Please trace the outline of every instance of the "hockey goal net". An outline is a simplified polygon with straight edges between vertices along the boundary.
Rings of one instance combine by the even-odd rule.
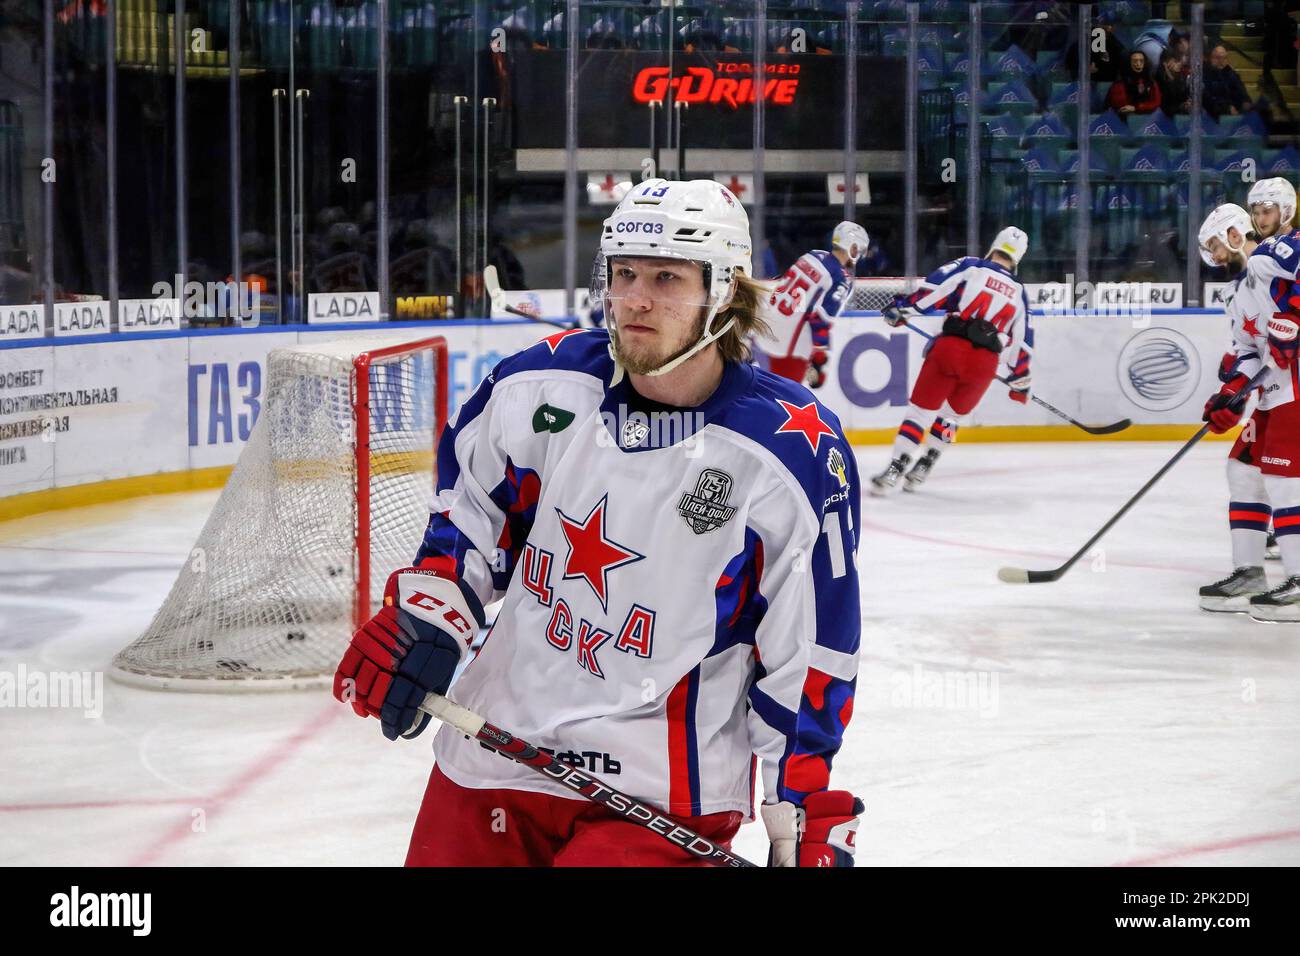
[[[194,690],[256,690],[315,685],[329,681],[353,629],[375,613],[389,572],[412,562],[426,526],[434,487],[435,442],[446,419],[447,346],[442,337],[402,342],[371,337],[272,350],[267,361],[267,390],[263,410],[187,562],[146,632],[114,657],[112,676],[131,684]]]
[[[909,293],[915,290],[919,282],[919,278],[896,277],[870,277],[855,279],[846,311],[879,311],[891,303],[896,295]]]

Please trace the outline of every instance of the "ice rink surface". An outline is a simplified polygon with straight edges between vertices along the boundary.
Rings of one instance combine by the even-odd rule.
[[[882,500],[864,496],[860,570],[864,597],[861,666],[855,712],[831,780],[864,796],[868,807],[859,838],[859,865],[951,865],[1300,864],[1300,625],[1267,625],[1197,610],[1196,589],[1230,571],[1223,466],[1227,445],[1202,443],[1060,583],[1027,586],[1000,584],[997,566],[1053,567],[1075,550],[1178,448],[1174,443],[1045,443],[1024,445],[959,444],[946,455],[921,493]],[[0,865],[400,864],[431,762],[431,735],[393,744],[322,691],[255,695],[178,694],[130,688],[104,680],[101,717],[69,709],[0,708]],[[212,492],[170,495],[32,517],[0,525],[0,671],[104,671],[114,653],[146,628],[217,497]],[[743,826],[734,849],[761,863],[767,852],[761,823]],[[863,479],[886,464],[886,447],[858,449]]]

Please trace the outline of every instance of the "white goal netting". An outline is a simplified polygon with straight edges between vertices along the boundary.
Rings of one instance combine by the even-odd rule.
[[[427,523],[433,487],[434,443],[445,412],[445,343],[440,339],[392,346],[391,339],[380,349],[370,340],[349,340],[274,350],[267,359],[267,390],[262,413],[189,558],[147,631],[113,659],[113,676],[126,682],[183,689],[262,689],[323,683],[332,675],[356,621],[366,619],[378,605],[388,574],[413,560]]]
[[[892,302],[894,296],[913,291],[919,282],[919,278],[893,277],[855,278],[849,301],[845,307],[845,311],[878,311]]]

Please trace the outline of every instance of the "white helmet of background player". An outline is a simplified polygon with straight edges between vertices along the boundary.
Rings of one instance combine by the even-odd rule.
[[[836,226],[832,236],[832,248],[844,251],[852,264],[856,264],[857,260],[868,251],[869,243],[869,237],[867,231],[860,225],[852,221],[843,221]]]
[[[1236,204],[1227,203],[1218,206],[1210,212],[1202,224],[1198,233],[1198,241],[1201,257],[1208,266],[1215,267],[1221,264],[1216,262],[1208,246],[1210,239],[1216,239],[1235,255],[1243,253],[1246,238],[1253,228],[1251,217],[1246,211]],[[1234,245],[1228,235],[1229,229],[1236,229],[1240,237],[1240,245]]]
[[[1279,232],[1291,223],[1296,211],[1296,190],[1289,181],[1280,177],[1274,177],[1256,182],[1249,191],[1246,207],[1253,212],[1255,204],[1276,204],[1279,208],[1281,217]]]
[[[605,311],[611,354],[617,360],[614,348],[617,337],[616,315],[608,302],[611,279],[608,262],[615,257],[660,257],[695,262],[703,266],[707,310],[701,337],[690,349],[648,374],[661,375],[675,368],[725,334],[735,324],[732,318],[715,324],[716,315],[732,293],[737,273],[752,275],[751,257],[752,247],[748,216],[732,191],[712,180],[671,181],[655,178],[636,185],[620,202],[610,217],[604,221],[600,249],[603,259]],[[614,378],[621,375],[621,365]]]
[[[1028,237],[1024,231],[1014,226],[1007,226],[998,233],[986,254],[985,259],[995,251],[1009,257],[1014,271],[1017,267],[1028,248]]]

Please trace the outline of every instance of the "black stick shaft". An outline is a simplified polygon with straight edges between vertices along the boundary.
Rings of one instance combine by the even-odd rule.
[[[436,694],[429,694],[423,704],[422,709],[491,748],[589,800],[603,805],[619,817],[650,830],[694,857],[719,866],[754,867],[753,863],[732,853],[720,845],[670,818],[654,807],[622,792],[497,727],[470,711]]]
[[[1200,428],[1184,445],[1181,449],[1172,456],[1121,508],[1115,515],[1111,518],[1063,565],[1051,573],[1058,577],[1068,571],[1111,528],[1207,433],[1210,427],[1208,423]]]

